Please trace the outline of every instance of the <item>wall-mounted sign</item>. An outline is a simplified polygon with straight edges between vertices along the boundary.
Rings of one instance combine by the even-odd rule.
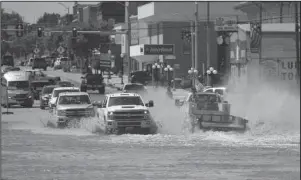
[[[175,50],[175,48],[174,44],[163,44],[159,45],[151,44],[146,44],[148,45],[144,45],[144,55],[173,55]]]

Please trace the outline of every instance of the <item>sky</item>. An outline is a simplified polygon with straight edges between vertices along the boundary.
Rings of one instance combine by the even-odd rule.
[[[74,2],[66,2],[62,1],[54,2],[41,2],[43,1],[37,2],[22,2],[18,1],[20,2],[2,2],[2,8],[3,8],[8,12],[14,11],[18,13],[22,16],[24,17],[24,21],[30,23],[35,23],[39,17],[41,17],[45,12],[50,13],[57,13],[61,15],[67,14],[67,10],[61,5],[57,3],[59,2],[63,4],[67,7],[69,7],[69,13],[72,14],[73,10],[72,6],[74,5]],[[79,2],[79,4],[96,4],[99,2]]]

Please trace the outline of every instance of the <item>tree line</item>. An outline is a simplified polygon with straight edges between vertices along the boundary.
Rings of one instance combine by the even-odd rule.
[[[40,55],[44,54],[46,50],[53,55],[57,55],[56,49],[60,46],[63,46],[66,50],[66,55],[70,53],[83,58],[89,56],[91,49],[101,47],[101,52],[108,53],[110,40],[108,36],[104,37],[96,34],[79,34],[76,38],[72,37],[72,33],[51,33],[51,36],[47,37],[41,37],[41,38],[37,36],[37,28],[42,27],[46,31],[71,31],[74,26],[79,30],[87,31],[96,30],[112,30],[114,27],[114,20],[110,19],[107,24],[103,22],[97,23],[87,23],[71,22],[69,18],[67,23],[61,23],[61,15],[54,13],[45,13],[37,20],[36,24],[28,24],[23,22],[22,18],[19,14],[14,12],[10,13],[5,12],[2,8],[1,13],[2,25],[24,23],[24,35],[21,37],[17,37],[14,35],[8,35],[6,31],[2,31],[2,36],[4,40],[2,43],[1,53],[9,52],[14,54],[17,56],[21,55],[22,56],[31,54],[37,46],[40,50]],[[3,25],[2,28],[6,28]]]

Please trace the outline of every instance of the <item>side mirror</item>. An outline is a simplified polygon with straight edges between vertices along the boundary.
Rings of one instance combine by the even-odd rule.
[[[120,91],[123,89],[119,87],[118,88],[117,86],[117,90]]]
[[[154,107],[154,103],[151,99],[149,102],[145,104],[147,108],[148,107]]]
[[[84,79],[83,75],[81,78],[82,79]]]
[[[179,99],[175,99],[175,105],[178,106],[183,106],[184,102],[184,101]]]

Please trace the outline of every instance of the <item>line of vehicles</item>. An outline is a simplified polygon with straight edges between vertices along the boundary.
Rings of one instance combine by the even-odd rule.
[[[15,105],[20,105],[26,107],[32,107],[35,100],[40,100],[40,109],[49,109],[49,111],[56,120],[55,125],[58,127],[67,127],[86,118],[97,118],[97,124],[98,128],[103,129],[105,133],[109,134],[114,133],[123,133],[129,129],[134,132],[147,134],[156,132],[158,128],[148,109],[154,106],[153,101],[145,102],[142,97],[147,93],[147,89],[142,83],[129,83],[118,89],[121,93],[107,94],[102,102],[95,102],[91,100],[87,90],[98,90],[100,94],[105,94],[105,84],[101,74],[86,74],[81,77],[82,81],[79,87],[75,87],[72,83],[65,81],[61,81],[60,77],[49,77],[40,70],[21,70],[17,66],[9,69],[6,67],[1,80],[2,90],[2,106],[7,107]],[[189,93],[187,97],[180,99],[175,99],[175,106],[179,106],[187,105],[192,131],[197,127],[204,130],[241,131],[246,131],[248,120],[230,114],[231,105],[225,100],[226,88],[216,87],[210,87],[201,92],[195,92]]]

